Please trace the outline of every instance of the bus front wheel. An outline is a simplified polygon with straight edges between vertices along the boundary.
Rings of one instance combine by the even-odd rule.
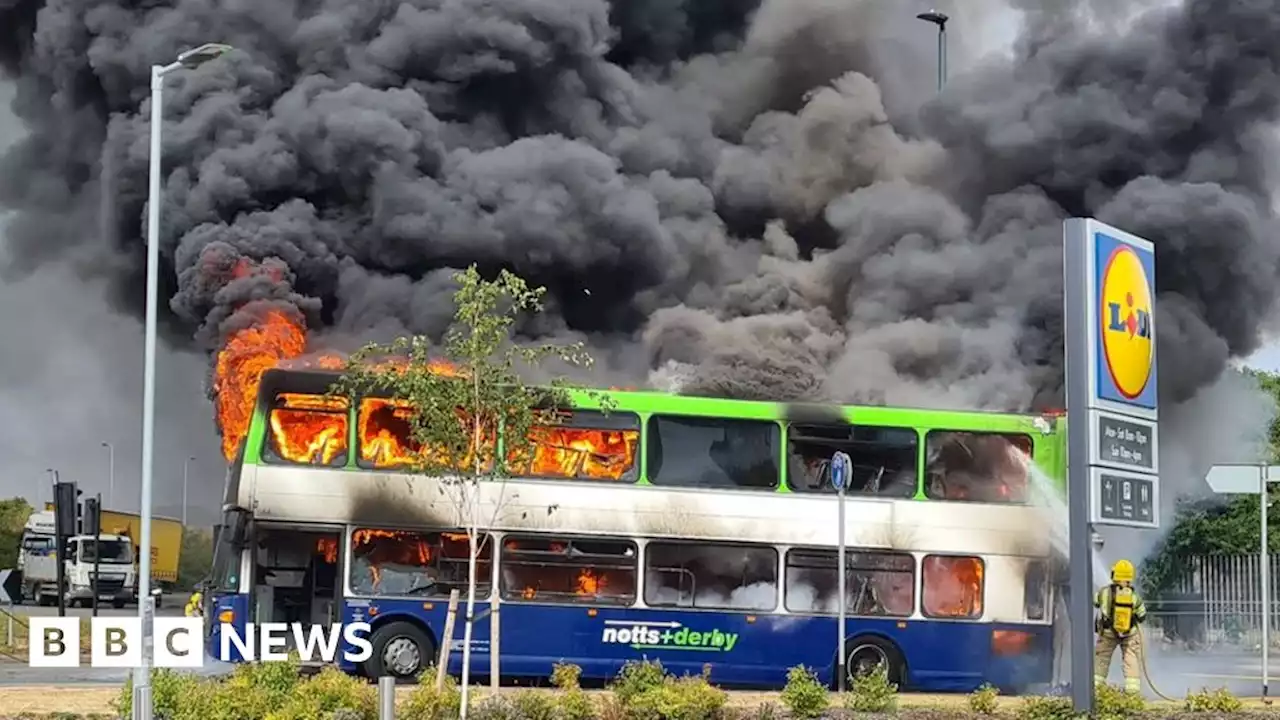
[[[883,666],[887,675],[888,682],[902,687],[905,671],[905,665],[901,653],[893,643],[878,637],[858,637],[846,642],[848,654],[845,668],[850,679],[870,674]]]
[[[385,676],[390,676],[400,679],[415,679],[424,669],[435,662],[434,645],[428,636],[417,626],[408,622],[397,621],[386,624],[373,632],[370,641],[373,648],[372,656],[366,663],[367,674],[374,679]]]

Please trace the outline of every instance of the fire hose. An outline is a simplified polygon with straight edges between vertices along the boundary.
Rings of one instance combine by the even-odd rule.
[[[1143,675],[1148,685],[1155,694],[1162,699],[1172,702],[1178,701],[1166,695],[1159,690],[1152,680],[1149,671],[1146,659],[1146,652],[1147,644],[1145,636],[1142,630],[1142,625],[1137,625],[1137,636],[1140,642],[1139,659]]]

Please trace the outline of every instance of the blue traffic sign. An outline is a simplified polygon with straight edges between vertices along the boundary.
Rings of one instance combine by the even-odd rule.
[[[847,453],[838,451],[832,455],[831,466],[831,479],[833,487],[837,490],[843,490],[847,484],[851,470],[852,465],[851,460]]]

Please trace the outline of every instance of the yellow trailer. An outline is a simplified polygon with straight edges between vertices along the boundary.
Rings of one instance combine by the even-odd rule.
[[[151,576],[153,581],[172,583],[177,581],[179,564],[183,535],[183,530],[180,520],[153,516],[151,527]],[[128,535],[136,544],[141,535],[140,515],[112,511],[103,509],[101,513],[101,531],[105,534]]]
[[[177,519],[153,516],[152,520],[151,575],[153,582],[173,583],[177,581],[183,534],[181,522]],[[136,545],[141,537],[141,517],[137,514],[120,512],[103,509],[101,513],[101,533],[108,534],[127,535]],[[46,509],[53,510],[53,504],[46,502]]]

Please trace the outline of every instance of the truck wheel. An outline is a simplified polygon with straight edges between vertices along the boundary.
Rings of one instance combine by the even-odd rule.
[[[369,639],[373,649],[370,659],[363,664],[366,674],[372,678],[391,676],[399,680],[414,679],[435,660],[435,645],[419,627],[409,622],[392,622],[377,629]]]
[[[114,609],[123,609],[125,606],[125,601],[120,599],[116,599],[111,602]]]

